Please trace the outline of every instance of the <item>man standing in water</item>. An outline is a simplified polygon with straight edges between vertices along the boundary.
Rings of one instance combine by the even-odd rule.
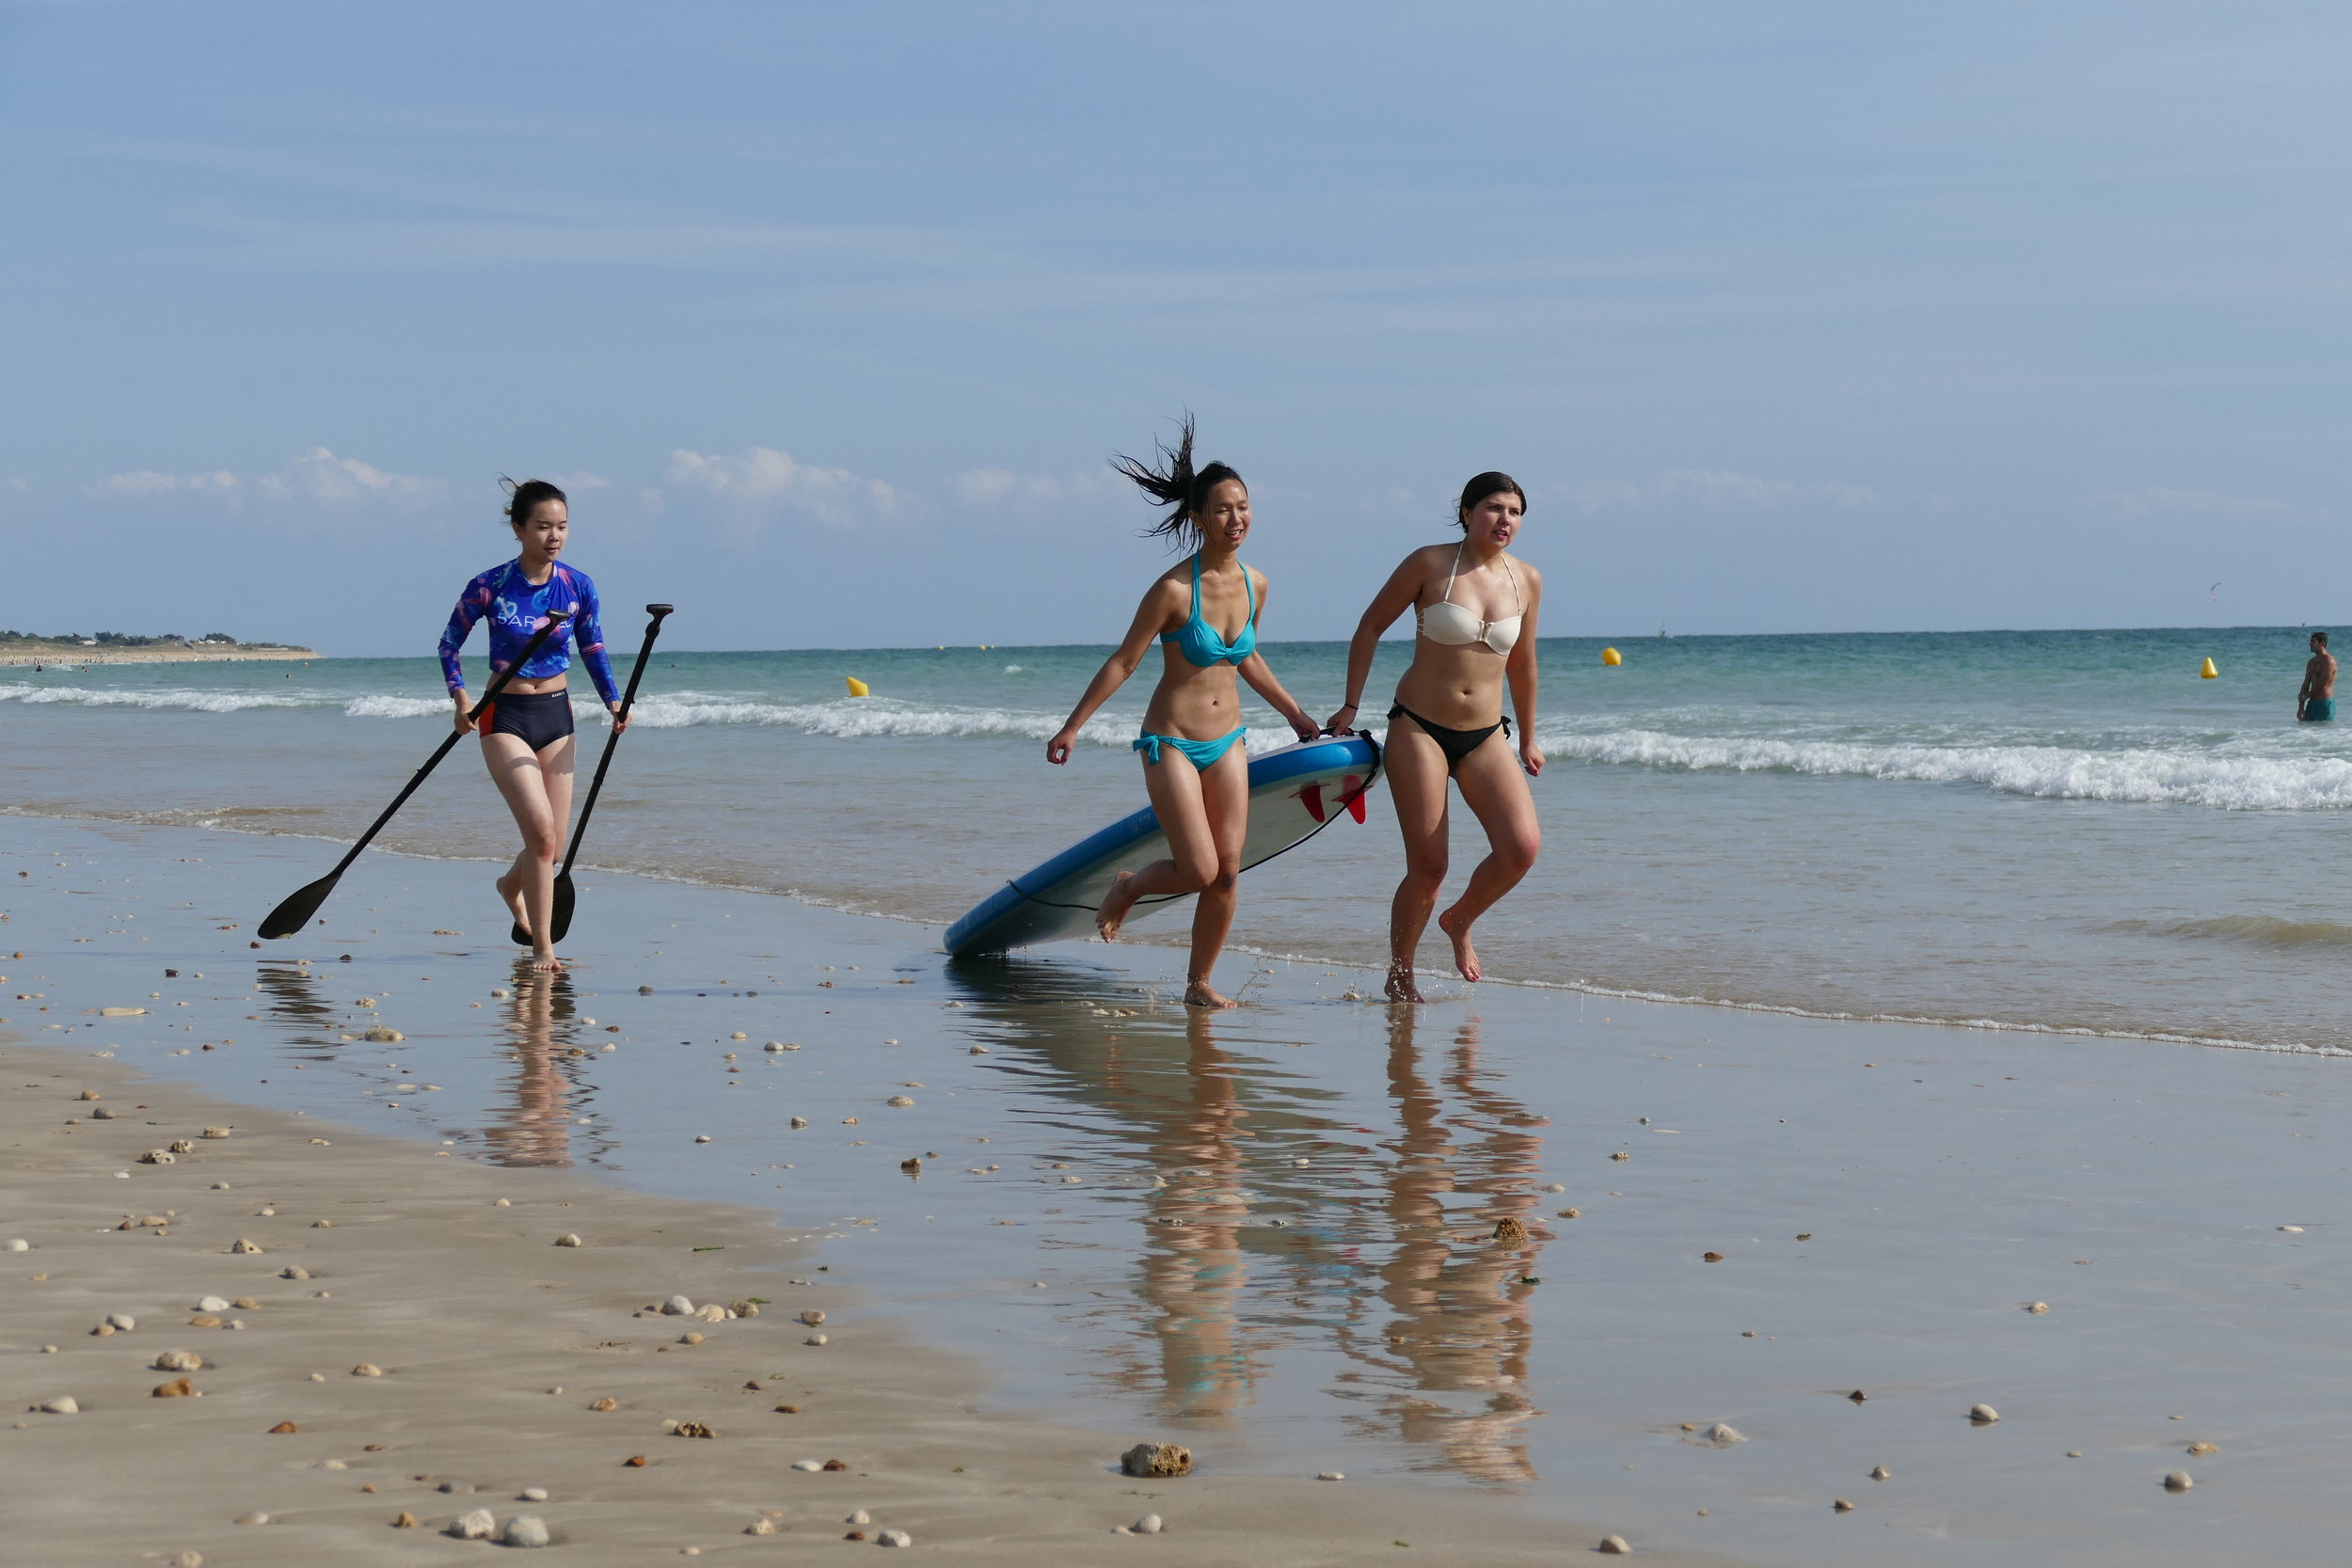
[[[2311,634],[2310,644],[2312,654],[2297,699],[2297,721],[2331,721],[2334,716],[2333,689],[2337,673],[2337,662],[2328,652],[2327,633],[2321,631]]]

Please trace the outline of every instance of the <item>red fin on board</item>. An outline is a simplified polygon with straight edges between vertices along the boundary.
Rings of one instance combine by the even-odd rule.
[[[1366,810],[1365,796],[1369,792],[1360,786],[1360,776],[1349,775],[1343,780],[1343,797],[1348,813],[1358,824],[1363,824],[1366,820]]]
[[[1296,795],[1313,820],[1320,824],[1326,820],[1327,814],[1322,798],[1322,784],[1316,783],[1303,786]]]

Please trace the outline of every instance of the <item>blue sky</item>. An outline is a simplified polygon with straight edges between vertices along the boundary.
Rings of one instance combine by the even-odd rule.
[[[675,600],[681,645],[749,647],[1108,641],[1162,558],[1103,465],[1197,413],[1205,447],[1250,477],[1276,638],[1342,636],[1397,555],[1443,532],[1451,490],[1485,467],[1513,470],[1534,498],[1522,553],[1547,570],[1554,634],[2328,622],[2344,610],[2352,11],[2324,4],[1072,4],[505,3],[21,2],[0,10],[0,626],[243,633],[361,655],[425,651],[464,579],[509,552],[494,483],[501,471],[574,480],[575,556],[616,603]]]

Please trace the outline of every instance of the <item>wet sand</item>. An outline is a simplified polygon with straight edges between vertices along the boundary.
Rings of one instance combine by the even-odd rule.
[[[1990,1031],[1860,1024],[1495,988],[1402,1011],[1361,1001],[1370,974],[1232,958],[1248,1007],[1212,1019],[1171,1006],[1181,957],[1166,948],[1067,948],[1005,964],[946,966],[929,927],[846,916],[759,895],[583,874],[575,973],[550,985],[514,971],[472,864],[368,858],[313,931],[257,954],[246,927],[333,853],[307,841],[0,819],[0,932],[9,1027],[69,1057],[20,1073],[61,1245],[174,1270],[61,1299],[9,1275],[9,1394],[36,1402],[77,1355],[136,1437],[102,1439],[77,1458],[111,1499],[156,1485],[178,1521],[214,1522],[239,1553],[280,1528],[227,1526],[245,1508],[302,1510],[424,1560],[381,1521],[427,1493],[248,1500],[225,1480],[182,1493],[170,1424],[215,1402],[146,1401],[150,1312],[225,1285],[177,1270],[278,1262],[218,1252],[262,1224],[376,1283],[279,1319],[383,1324],[299,1345],[262,1392],[319,1401],[339,1444],[273,1460],[304,1434],[224,1430],[230,1472],[308,1488],[373,1478],[281,1467],[342,1459],[392,1379],[351,1379],[357,1360],[451,1370],[407,1416],[395,1472],[549,1487],[548,1523],[654,1552],[772,1549],[739,1514],[775,1506],[803,1539],[841,1533],[853,1506],[930,1548],[1055,1562],[1148,1548],[1186,1562],[1555,1559],[1615,1531],[1663,1561],[2128,1564],[2334,1560],[2352,1437],[2343,1419],[2344,1059]],[[135,1069],[175,1123],[235,1114],[239,1135],[163,1168],[119,1163],[163,1132],[62,1129],[75,1072]],[[671,1351],[631,1311],[674,1291],[776,1304]],[[1145,1435],[1189,1444],[1202,1473],[1145,1499],[1103,1466]],[[877,1489],[817,1514],[783,1465],[803,1453],[854,1463]],[[740,1385],[822,1358],[802,1416],[743,1423]],[[647,1437],[612,1441],[580,1402],[583,1364],[623,1376]],[[633,1504],[679,1460],[622,1475],[620,1459],[687,1452],[712,1488]],[[135,1201],[185,1212],[163,1236],[108,1231]],[[287,1162],[214,1196],[206,1167],[230,1155]],[[86,1333],[106,1309],[136,1312],[138,1358]],[[297,1185],[356,1169],[380,1207]],[[1107,1533],[1150,1510],[1181,1528],[1154,1544]],[[787,1322],[806,1298],[831,1313],[820,1350]],[[23,1416],[29,1433],[102,1430],[90,1416]],[[710,1421],[711,1443],[659,1436],[662,1417]],[[246,1109],[199,1112],[180,1098],[196,1086]],[[322,1118],[398,1134],[312,1132]],[[546,1245],[557,1219],[590,1247]]]
[[[1117,1469],[1120,1439],[974,1408],[981,1380],[967,1361],[916,1345],[851,1293],[791,1284],[810,1256],[753,1212],[635,1196],[549,1170],[486,1170],[426,1148],[304,1117],[232,1105],[101,1062],[13,1045],[0,1126],[9,1158],[8,1265],[2,1365],[16,1418],[5,1433],[9,1538],[43,1564],[116,1563],[193,1551],[215,1564],[450,1561],[469,1547],[437,1533],[473,1510],[544,1519],[558,1544],[603,1563],[691,1554],[768,1560],[897,1528],[933,1556],[972,1562],[1094,1563],[1114,1547],[1113,1531],[1157,1513],[1168,1529],[1152,1546],[1163,1560],[1274,1565],[1351,1562],[1412,1543],[1422,1560],[1544,1561],[1557,1559],[1561,1528],[1538,1518],[1499,1518],[1473,1504],[1298,1477],[1127,1478]],[[716,1322],[650,1310],[678,1296],[760,1311]],[[143,1150],[189,1143],[169,1165],[139,1164]],[[173,1350],[201,1356],[198,1369],[154,1366]],[[67,1415],[35,1408],[63,1394],[81,1407]],[[663,1431],[663,1422],[707,1426],[708,1439]],[[200,1397],[155,1396],[183,1377]],[[820,1329],[796,1319],[822,1300]],[[130,1329],[93,1337],[117,1313]]]

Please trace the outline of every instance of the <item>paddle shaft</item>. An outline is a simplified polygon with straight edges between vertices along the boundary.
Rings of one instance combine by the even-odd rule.
[[[464,736],[465,731],[453,730],[401,791],[327,875],[329,879],[340,877]],[[551,615],[547,625],[534,633],[514,663],[491,681],[479,703],[468,713],[469,725],[476,722],[511,680],[569,617],[568,610]]]
[[[664,618],[675,610],[673,605],[652,604],[646,607],[650,617],[637,659],[626,687],[623,701],[595,772],[591,785],[572,832],[559,877],[567,879],[621,735],[620,723],[627,720]]]

